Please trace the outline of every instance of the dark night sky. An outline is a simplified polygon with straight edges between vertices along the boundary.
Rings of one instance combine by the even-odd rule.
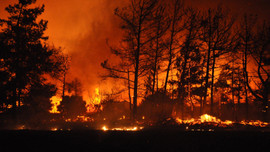
[[[101,70],[100,63],[110,56],[109,49],[106,45],[106,39],[108,38],[110,42],[115,43],[120,40],[120,31],[117,24],[118,20],[114,15],[114,9],[118,6],[124,6],[127,0],[38,0],[38,4],[45,4],[45,12],[42,17],[43,18],[49,20],[48,29],[46,33],[50,38],[48,43],[63,47],[65,51],[72,56],[72,64],[70,72],[70,77],[80,77],[84,85],[85,91],[93,92],[94,88],[99,86],[98,74]],[[230,9],[235,13],[240,14],[244,12],[257,14],[262,18],[268,19],[270,16],[270,0],[186,0],[186,3],[200,8],[206,8],[216,6],[217,4],[221,4]],[[4,9],[8,4],[16,2],[16,0],[0,0],[0,18],[4,18],[8,15],[4,11]]]

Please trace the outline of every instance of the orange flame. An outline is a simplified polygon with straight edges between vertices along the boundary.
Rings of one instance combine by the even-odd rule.
[[[53,113],[60,113],[60,111],[58,111],[57,106],[59,106],[61,101],[61,99],[59,97],[55,96],[54,96],[50,99],[51,101],[52,106],[50,111],[48,112]]]
[[[99,90],[99,88],[96,88],[95,91],[95,95],[93,100],[93,104],[97,105],[100,104],[101,100]]]
[[[99,105],[101,102],[101,97],[99,88],[97,88],[95,89],[95,93],[92,98],[93,99],[91,99],[87,101],[86,100],[86,105],[87,113],[95,112],[96,110],[94,106],[97,105]]]
[[[195,118],[185,120],[179,119],[181,118],[176,118],[176,122],[180,124],[188,124],[186,123],[192,124],[196,124],[209,123],[213,123],[223,125],[232,125],[233,122],[229,120],[227,120],[223,121],[213,116],[206,114],[202,114],[204,115],[201,115],[199,119],[193,119]]]
[[[138,131],[143,129],[143,127],[139,127],[135,126],[131,127],[123,127],[113,128],[109,129],[108,127],[104,126],[101,128],[101,130],[106,131],[110,130],[113,131]]]

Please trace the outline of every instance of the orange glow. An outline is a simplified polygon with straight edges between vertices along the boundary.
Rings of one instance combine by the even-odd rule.
[[[54,127],[56,128],[52,128],[49,130],[54,131],[58,131],[58,128]]]
[[[139,127],[135,126],[131,127],[122,127],[112,128],[110,129],[105,126],[103,126],[101,130],[106,131],[110,130],[111,131],[138,131],[143,129],[143,127]]]
[[[96,111],[95,107],[93,106],[98,105],[100,105],[101,101],[101,97],[99,88],[95,88],[95,93],[92,98],[92,99],[86,101],[86,105],[87,113],[91,113]],[[102,105],[100,109],[102,110],[103,106],[102,108]]]
[[[77,119],[76,120],[83,122],[89,122],[94,121],[94,119],[86,116],[77,116]]]
[[[53,113],[60,113],[60,111],[58,111],[57,106],[59,106],[61,101],[61,98],[57,97],[58,96],[54,96],[50,99],[51,101],[52,106],[50,111],[48,112]]]
[[[105,126],[103,126],[102,129],[103,131],[107,131],[109,129]]]
[[[201,115],[200,118],[200,119],[202,123],[205,122],[222,122],[220,121],[222,120],[218,119],[217,118],[207,114],[203,114],[205,115]]]
[[[96,88],[95,91],[94,99],[93,100],[93,104],[97,105],[100,104],[101,100],[99,90],[99,88]]]
[[[183,120],[179,118],[176,118],[176,122],[179,124],[192,124],[190,125],[197,124],[208,123],[212,123],[216,126],[225,127],[233,125],[234,122],[230,120],[227,120],[223,121],[217,118],[207,114],[203,114],[205,115],[201,115],[199,119],[193,119]],[[252,120],[250,121],[244,120],[239,123],[246,126],[247,125],[257,127],[266,127],[270,125],[268,122],[263,122],[259,120]]]
[[[270,125],[269,123],[260,121],[261,120],[251,121],[244,121],[246,120],[242,121],[241,120],[240,124],[247,125],[255,126],[260,127],[265,127],[269,125]]]
[[[202,114],[204,115],[201,115],[199,119],[195,119],[193,118],[185,120],[179,119],[181,118],[176,118],[176,122],[179,124],[196,124],[209,123],[213,123],[217,125],[225,127],[233,124],[233,121],[227,120],[223,121],[213,116],[206,114]]]

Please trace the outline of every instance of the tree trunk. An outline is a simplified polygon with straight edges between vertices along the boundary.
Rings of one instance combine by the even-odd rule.
[[[214,76],[215,72],[214,74],[215,68],[215,49],[213,49],[213,57],[212,70],[212,74],[211,89],[211,101],[210,110],[210,114],[213,115],[214,114],[213,111],[213,95],[214,89],[213,91],[214,85]]]
[[[207,94],[208,84],[209,86],[208,82],[209,84],[209,69],[210,63],[211,47],[211,33],[212,35],[211,31],[212,33],[211,28],[211,11],[209,8],[209,20],[208,18],[209,22],[209,29],[208,33],[209,31],[208,45],[207,60],[207,67],[206,71],[205,84],[204,96],[204,100],[202,104],[204,105],[206,102]],[[202,113],[203,111],[203,106],[202,108]]]
[[[156,81],[155,83],[156,78],[157,68],[158,57],[159,47],[159,39],[160,25],[161,24],[159,20],[158,25],[158,27],[156,33],[156,46],[155,55],[154,64],[153,79],[152,90],[152,94],[154,94],[155,90],[155,85]]]
[[[245,92],[245,98],[246,110],[245,114],[246,116],[246,120],[250,119],[249,118],[249,108],[248,97],[247,86],[249,82],[248,81],[247,66],[247,60],[248,44],[248,33],[247,18],[245,15],[245,43],[244,41],[245,45],[244,53],[243,64],[243,72],[244,76],[243,74],[245,84],[244,88]]]
[[[269,91],[267,83],[267,81],[265,85],[264,83],[263,98],[263,112],[262,110],[263,114],[263,120],[266,122],[268,122],[268,97]]]
[[[65,88],[66,74],[66,70],[64,73],[63,82],[62,95],[62,102],[64,100],[65,92]]]
[[[142,21],[141,17],[143,16],[140,16],[139,23],[137,39],[137,49],[135,53],[135,66],[134,83],[134,90],[133,107],[133,120],[136,120],[137,112],[137,99],[138,95],[137,97],[138,91],[138,80],[139,64],[140,54],[141,38],[141,31]]]
[[[238,122],[238,119],[240,111],[239,112],[240,108],[240,98],[241,100],[240,93],[241,88],[240,90],[241,86],[240,81],[241,77],[239,67],[238,69],[238,90],[237,91],[238,95],[237,93],[238,100],[237,105],[237,109],[236,122]]]
[[[169,58],[168,62],[169,61],[166,71],[166,75],[164,87],[164,91],[166,92],[167,90],[167,86],[169,74],[172,62],[173,50],[173,44],[175,32],[176,17],[177,13],[177,4],[175,4],[174,9],[173,19],[172,22],[172,26],[170,38],[169,51]]]
[[[132,101],[131,97],[130,84],[130,73],[129,75],[130,72],[128,68],[128,91],[129,101],[130,105],[129,103],[130,107],[130,115],[132,118]]]

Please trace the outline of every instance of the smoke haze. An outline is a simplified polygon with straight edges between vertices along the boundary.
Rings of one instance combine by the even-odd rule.
[[[111,43],[117,43],[121,38],[121,31],[119,28],[119,19],[114,14],[114,8],[124,6],[129,0],[38,0],[37,5],[45,4],[45,11],[41,18],[45,19],[49,21],[46,33],[49,37],[49,44],[55,45],[57,47],[62,47],[64,51],[71,56],[72,61],[70,70],[68,76],[68,80],[72,80],[74,78],[79,78],[84,86],[84,91],[94,92],[94,88],[98,87],[100,82],[99,74],[102,70],[100,63],[110,57],[110,51],[105,41],[109,39]],[[205,8],[214,6],[218,4],[222,4],[229,8],[234,12],[240,13],[244,12],[251,13],[256,13],[263,17],[269,17],[270,12],[269,9],[269,0],[228,0],[224,1],[220,0],[191,0],[186,2],[187,4],[197,6],[201,8]],[[0,18],[6,18],[7,14],[4,10],[5,7],[17,1],[15,0],[0,0]]]

